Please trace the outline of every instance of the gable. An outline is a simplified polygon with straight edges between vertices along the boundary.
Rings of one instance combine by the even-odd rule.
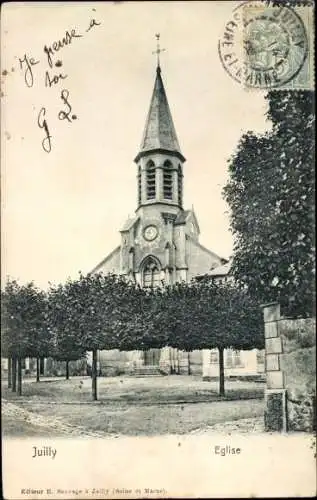
[[[138,216],[131,218],[127,219],[127,220],[120,231],[121,232],[130,231],[131,228],[138,222],[139,218]]]
[[[119,274],[120,272],[120,254],[121,246],[118,246],[99,263],[91,272],[94,273],[101,272],[106,273],[110,273]]]
[[[176,219],[174,223],[174,226],[181,225],[187,225],[191,223],[194,225],[198,235],[199,233],[200,235],[200,230],[197,218],[194,211],[192,210],[184,210],[178,214]]]
[[[224,259],[218,255],[205,247],[192,237],[187,235],[186,240],[186,261],[188,265],[188,279],[204,274],[208,273],[212,267],[217,267],[221,265]]]

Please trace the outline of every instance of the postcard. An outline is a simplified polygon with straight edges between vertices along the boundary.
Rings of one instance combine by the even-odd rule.
[[[2,456],[3,498],[30,499],[228,498],[312,496],[316,493],[316,359],[314,267],[314,88],[313,1],[95,2],[11,2],[1,6],[1,96],[2,282],[1,286]]]

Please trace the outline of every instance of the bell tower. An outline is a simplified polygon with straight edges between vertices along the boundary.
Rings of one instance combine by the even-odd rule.
[[[137,165],[138,171],[138,207],[137,211],[148,206],[159,205],[161,211],[168,211],[173,207],[172,212],[176,213],[183,209],[183,165],[186,160],[181,152],[171,114],[161,74],[159,55],[164,50],[159,47],[159,35],[156,35],[157,41],[157,48],[155,52],[157,59],[156,77],[149,110],[139,151],[134,161]]]
[[[181,151],[163,83],[159,56],[162,51],[159,44],[159,35],[156,35],[157,43],[156,51],[157,61],[154,86],[141,143],[137,154],[134,160],[137,167],[137,206],[134,216],[128,219],[121,230],[121,245],[116,251],[120,273],[146,287],[160,286],[162,282],[170,284],[191,279],[193,272],[190,263],[197,259],[193,267],[209,269],[209,262],[213,258],[198,242],[200,232],[198,222],[193,210],[183,210],[183,166],[186,160]]]

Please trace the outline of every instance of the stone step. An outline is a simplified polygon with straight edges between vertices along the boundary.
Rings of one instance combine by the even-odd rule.
[[[155,366],[143,366],[135,368],[135,370],[130,374],[133,376],[141,376],[139,377],[148,376],[160,376],[162,375],[159,369],[159,366],[153,365]]]

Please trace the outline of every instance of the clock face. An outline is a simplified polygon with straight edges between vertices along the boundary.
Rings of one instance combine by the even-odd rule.
[[[144,230],[143,234],[145,239],[149,241],[155,240],[154,239],[157,237],[158,231],[155,225],[148,225]]]

